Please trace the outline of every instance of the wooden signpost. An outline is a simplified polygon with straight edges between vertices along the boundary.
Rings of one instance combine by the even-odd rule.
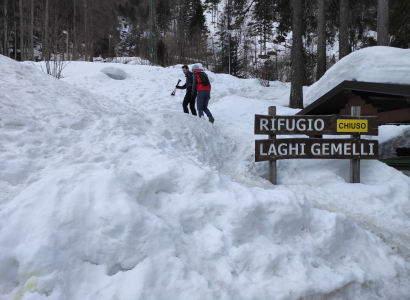
[[[304,138],[286,139],[266,140],[256,140],[255,143],[256,150],[255,157],[255,162],[281,159],[377,159],[378,144],[377,140],[345,139],[326,139]]]
[[[363,135],[378,135],[378,117],[343,116],[336,115],[316,116],[301,116],[297,115],[285,116],[255,115],[255,124],[254,133],[267,135],[273,133],[277,134],[290,135],[300,134],[311,135],[348,135],[353,133],[357,133]]]
[[[350,181],[354,183],[360,182],[360,159],[378,159],[378,140],[360,139],[360,135],[378,135],[378,117],[366,117],[360,116],[360,108],[352,107],[352,116],[326,115],[328,116],[276,116],[276,107],[269,107],[269,115],[255,115],[255,134],[264,134],[269,135],[269,139],[255,141],[255,162],[269,161],[269,180],[275,185],[277,181],[276,170],[276,161],[279,159],[351,159],[350,174],[351,172]],[[292,138],[276,139],[277,134],[288,135],[304,134],[314,137],[325,135],[351,135],[351,138],[343,139],[301,138]]]

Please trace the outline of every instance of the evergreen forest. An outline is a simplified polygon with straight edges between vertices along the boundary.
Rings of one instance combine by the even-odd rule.
[[[93,61],[93,57],[139,57],[155,65],[166,66],[199,62],[214,72],[228,73],[241,78],[257,77],[264,86],[273,80],[292,81],[292,76],[300,76],[301,84],[310,85],[321,77],[333,63],[352,52],[365,47],[379,45],[406,48],[410,48],[410,0],[97,0],[1,0],[0,19],[0,53],[17,60],[49,60],[56,59]]]

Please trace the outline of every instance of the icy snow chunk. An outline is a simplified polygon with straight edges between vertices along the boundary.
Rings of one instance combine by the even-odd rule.
[[[101,70],[101,72],[105,74],[111,78],[117,80],[125,80],[127,77],[127,73],[124,71],[118,68],[110,67],[108,67]]]
[[[7,264],[12,260],[19,264],[18,282],[24,283],[29,274],[55,275],[54,284],[72,299],[90,299],[83,293],[122,294],[125,290],[131,295],[154,294],[159,299],[199,299],[250,299],[252,295],[260,299],[287,299],[290,291],[298,298],[305,295],[329,293],[351,283],[378,283],[378,277],[395,278],[398,266],[389,258],[383,245],[378,239],[358,227],[343,215],[310,209],[304,198],[287,191],[274,191],[247,188],[215,173],[163,156],[154,159],[173,165],[161,170],[150,170],[157,175],[149,177],[112,167],[108,170],[95,165],[80,165],[57,170],[26,189],[0,213],[0,244],[3,248],[0,260],[7,274],[13,274],[13,265]],[[170,180],[171,170],[174,177],[174,191],[154,192]],[[213,183],[205,192],[198,189],[203,186],[202,177]],[[125,287],[133,280],[142,284]],[[97,284],[89,284],[90,273]],[[300,282],[311,282],[301,286]],[[180,294],[184,290],[188,295]]]

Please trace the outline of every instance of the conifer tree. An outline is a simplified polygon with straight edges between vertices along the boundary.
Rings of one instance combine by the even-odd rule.
[[[188,29],[190,38],[192,43],[196,46],[197,53],[199,55],[202,36],[202,34],[206,29],[205,23],[206,21],[203,8],[200,0],[189,0],[188,21]]]
[[[162,33],[164,38],[170,24],[170,20],[171,14],[170,4],[169,0],[163,0],[157,2],[156,15],[157,15],[156,19],[157,21],[158,28]]]
[[[255,31],[260,37],[260,42],[263,46],[264,54],[266,54],[266,44],[269,40],[272,33],[273,26],[272,5],[272,0],[259,0],[256,1],[253,13],[253,18],[255,22],[253,24]]]
[[[406,0],[396,0],[392,2],[392,7],[391,16],[389,19],[389,32],[391,35],[391,46],[395,47],[406,48],[410,48],[410,1]]]

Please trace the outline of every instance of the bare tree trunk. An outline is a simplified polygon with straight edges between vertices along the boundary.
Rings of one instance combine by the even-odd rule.
[[[54,31],[52,37],[53,37],[51,43],[50,41],[52,51],[56,54],[57,53],[61,53],[60,50],[58,43],[58,35],[57,28],[58,30],[57,17],[57,6],[58,5],[54,4]],[[62,51],[63,53],[63,61],[64,59],[64,52],[66,51]],[[64,50],[64,47],[63,48]]]
[[[93,0],[90,1],[90,6],[89,8],[91,12],[89,15],[89,52],[89,61],[92,62],[93,62],[94,51],[94,47],[93,40],[94,42],[93,35],[93,16],[92,12],[93,6]]]
[[[293,43],[292,47],[291,58],[292,62],[291,65],[291,85],[290,102],[289,106],[292,108],[303,108],[303,42],[302,37],[303,33],[302,22],[302,0],[291,0],[292,10],[293,8],[292,19]]]
[[[93,62],[94,52],[94,43],[92,39],[90,42],[90,50],[89,61],[92,62]]]
[[[87,24],[87,0],[84,0],[84,21],[85,29],[84,33],[85,35],[85,54],[84,61],[87,61],[88,55],[88,34],[87,29],[88,31]]]
[[[23,61],[25,60],[24,53],[24,35],[23,12],[23,5],[22,0],[19,0],[19,6],[20,24],[20,47],[21,57],[21,61]]]
[[[377,30],[377,45],[382,46],[388,46],[389,42],[388,35],[389,11],[389,0],[378,0],[378,9]]]
[[[43,57],[48,61],[50,59],[48,49],[49,51],[48,38],[48,28],[49,10],[49,0],[46,0],[45,12],[45,16],[44,35],[44,44],[42,48],[43,53]]]
[[[325,4],[325,0],[318,0],[318,13],[317,17],[318,27],[318,37],[317,60],[317,73],[316,80],[318,80],[325,74],[326,70],[326,21]]]
[[[14,2],[13,4],[13,9],[14,25],[14,59],[17,60],[17,25],[16,12]]]
[[[73,23],[73,30],[72,37],[73,41],[72,58],[74,60],[76,60],[77,55],[76,50],[76,16],[77,16],[76,9],[76,2],[77,1],[73,0],[74,6]]]
[[[339,60],[348,55],[349,53],[348,29],[349,21],[349,0],[340,0],[340,13],[339,18],[340,16],[339,37]]]
[[[4,54],[5,56],[9,56],[8,41],[7,32],[8,34],[7,21],[7,11],[8,1],[6,0],[4,0],[4,35]]]
[[[34,31],[34,0],[31,0],[31,12],[30,27],[30,31],[29,36],[30,46],[31,60],[33,61],[35,60],[34,53],[34,43],[33,39]]]

